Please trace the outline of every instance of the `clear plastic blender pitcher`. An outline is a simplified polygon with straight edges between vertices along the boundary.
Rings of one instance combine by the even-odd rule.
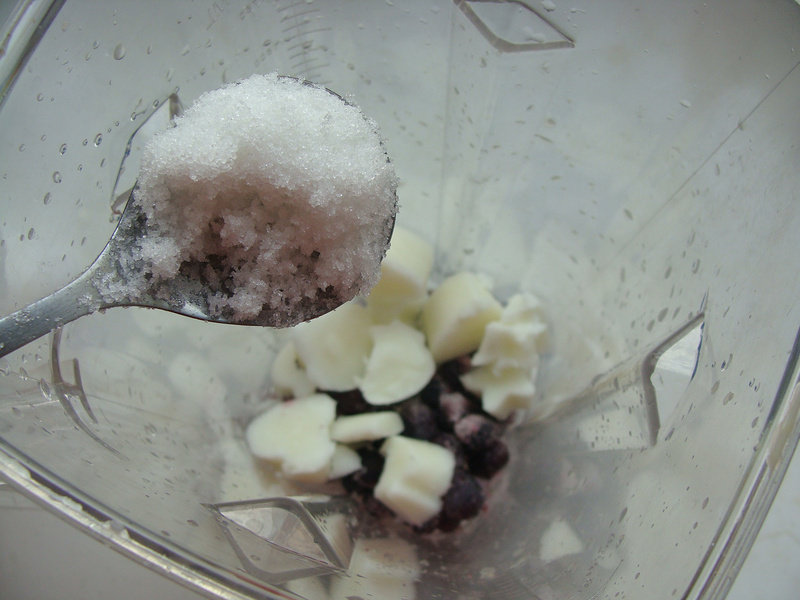
[[[260,71],[305,77],[346,95],[378,122],[400,179],[400,223],[436,244],[436,279],[464,268],[490,274],[500,299],[525,289],[544,301],[551,337],[540,371],[536,420],[512,433],[512,463],[498,479],[482,516],[452,535],[421,536],[362,515],[344,496],[307,496],[254,465],[243,443],[243,427],[260,409],[269,390],[269,365],[287,332],[203,323],[157,311],[124,308],[84,318],[0,360],[0,474],[4,480],[111,546],[207,594],[235,598],[611,598],[723,598],[766,512],[798,439],[798,373],[800,182],[800,6],[789,0],[668,3],[557,1],[324,2],[320,0],[153,2],[22,1],[5,26],[0,64],[0,313],[7,314],[61,287],[88,266],[103,247],[135,181],[141,145],[201,93]]]

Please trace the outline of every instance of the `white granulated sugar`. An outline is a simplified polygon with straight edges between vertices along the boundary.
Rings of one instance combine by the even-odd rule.
[[[148,234],[140,248],[148,270],[156,281],[168,280],[179,273],[199,279],[212,290],[210,307],[214,316],[241,322],[252,321],[263,311],[280,316],[274,323],[292,326],[307,305],[336,306],[370,289],[376,282],[396,208],[396,179],[374,125],[358,109],[320,87],[272,74],[255,76],[202,95],[176,122],[175,127],[156,135],[144,149],[135,199],[147,215]]]

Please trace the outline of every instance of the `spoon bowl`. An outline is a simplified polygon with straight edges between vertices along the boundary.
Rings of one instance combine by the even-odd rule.
[[[151,289],[132,288],[125,293],[120,293],[130,276],[132,247],[144,232],[145,217],[140,207],[130,197],[115,229],[105,248],[89,268],[73,281],[57,291],[9,315],[0,319],[0,358],[51,331],[76,319],[109,308],[123,306],[139,306],[157,308],[203,320],[225,323],[272,326],[268,312],[249,322],[231,321],[217,315],[211,317],[207,297],[199,283],[180,276],[170,282],[168,295],[155,295]],[[327,312],[331,308],[314,305],[298,317],[299,321],[311,319]]]
[[[324,288],[302,289],[302,293],[285,292],[280,283],[272,285],[287,305],[276,310],[275,303],[255,304],[255,310],[237,314],[231,306],[220,305],[219,298],[231,293],[232,285],[227,285],[231,265],[218,265],[214,262],[223,257],[215,253],[182,262],[179,270],[168,275],[156,275],[142,251],[144,240],[159,235],[160,217],[149,214],[138,194],[145,190],[137,185],[132,190],[110,240],[92,265],[72,282],[52,294],[0,319],[0,358],[57,328],[78,318],[100,310],[122,306],[136,306],[156,308],[202,320],[220,323],[269,327],[287,327],[316,318],[334,309],[351,298],[357,291],[341,291],[330,285]],[[374,222],[375,231],[371,239],[384,257],[393,230],[396,212],[396,189],[392,188],[392,212]],[[275,81],[321,89],[349,108],[356,108],[337,93],[307,81],[288,76],[278,75]],[[301,281],[305,278],[316,283],[316,277],[308,267],[287,261],[295,267],[290,276],[293,281]],[[358,112],[377,139],[378,134],[371,122]],[[389,162],[383,143],[378,139],[383,157]],[[209,283],[209,272],[216,283]],[[337,149],[332,147],[328,151],[335,154]]]
[[[180,273],[167,282],[161,281],[158,285],[140,287],[127,285],[141,265],[133,259],[136,243],[146,234],[146,217],[138,203],[134,201],[132,192],[108,243],[89,268],[73,281],[55,292],[13,313],[0,319],[0,357],[5,356],[55,329],[83,316],[114,307],[135,306],[161,309],[208,322],[267,327],[286,327],[316,318],[338,307],[344,301],[338,296],[319,296],[301,304],[299,310],[293,313],[293,321],[287,323],[285,314],[279,315],[265,308],[254,318],[240,319],[212,310],[209,305],[209,290],[199,279]],[[395,224],[392,216],[385,242],[387,247]]]

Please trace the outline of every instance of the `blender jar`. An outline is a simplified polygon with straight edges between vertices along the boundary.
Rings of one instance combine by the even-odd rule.
[[[307,496],[258,467],[243,444],[243,427],[258,413],[269,390],[269,367],[287,332],[203,323],[155,310],[132,308],[91,315],[0,359],[0,474],[4,480],[111,546],[211,596],[262,598],[583,598],[648,597],[719,598],[724,596],[761,523],[798,439],[798,249],[800,165],[800,6],[788,0],[669,3],[480,1],[334,2],[286,0],[146,2],[21,1],[4,28],[0,99],[0,313],[7,314],[67,284],[101,252],[136,178],[141,145],[201,93],[257,72],[277,72],[316,81],[350,98],[378,123],[400,180],[398,223],[435,244],[435,281],[461,269],[490,274],[499,299],[525,289],[541,298],[549,321],[549,347],[540,367],[536,420],[512,431],[512,462],[495,482],[485,513],[457,533],[428,537],[376,522],[342,497]]]

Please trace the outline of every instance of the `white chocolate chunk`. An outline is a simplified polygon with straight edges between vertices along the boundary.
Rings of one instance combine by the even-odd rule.
[[[508,301],[502,312],[501,319],[506,322],[512,323],[519,322],[523,322],[544,321],[544,311],[540,300],[534,295],[530,293],[519,293],[512,296]]]
[[[442,497],[449,487],[455,467],[455,457],[450,450],[430,442],[399,436],[388,438],[380,450],[386,456],[384,467],[374,491],[375,497],[392,510],[406,522],[416,525],[421,525],[440,511],[442,504]]]
[[[526,410],[531,408],[535,398],[535,391],[534,380],[536,369],[521,369],[509,368],[497,371],[489,366],[483,366],[469,371],[460,378],[466,389],[481,396],[482,404],[484,410],[498,419],[503,420],[517,410]]]
[[[335,450],[335,443],[329,438],[329,429],[335,418],[336,402],[326,394],[317,394],[304,398],[295,399],[276,404],[251,422],[246,431],[246,440],[253,455],[278,465],[287,478],[299,481],[319,483],[327,480],[333,455]]]
[[[383,439],[401,433],[404,427],[402,419],[395,411],[384,411],[380,412],[342,416],[336,419],[332,425],[330,435],[335,442],[350,443]]]
[[[412,327],[399,321],[395,321],[387,325],[376,325],[371,328],[373,348],[367,362],[365,374],[360,382],[359,386],[366,401],[374,405],[388,405],[409,398],[424,388],[435,373],[435,362],[425,343],[424,335]]]
[[[329,313],[309,322],[296,326],[294,332],[294,342],[297,355],[305,367],[308,377],[318,388],[333,391],[346,391],[357,387],[357,380],[363,374],[367,357],[371,351],[372,343],[369,329],[371,324],[367,309],[355,303],[350,302]]]
[[[430,244],[415,234],[395,226],[391,241],[391,245],[381,265],[381,274],[378,282],[367,297],[367,306],[375,323],[388,323],[396,319],[411,322],[419,312],[427,296],[427,284],[433,262],[433,249]]]
[[[486,327],[483,338],[477,351],[472,360],[474,366],[492,365],[495,372],[510,368],[531,370],[538,362],[538,353],[542,351],[545,342],[547,327],[542,318],[540,302],[531,294],[517,294],[510,299],[499,320],[489,323]]]
[[[427,339],[428,345],[435,360],[439,363],[475,351],[480,345],[487,324],[500,318],[503,308],[492,295],[483,277],[468,272],[462,272],[447,278],[431,295],[422,309],[422,327]]]
[[[391,600],[414,600],[416,596],[414,582],[420,577],[421,568],[414,546],[399,538],[377,538],[371,539],[359,538],[354,546],[347,577],[341,576],[334,579],[331,585],[330,600],[346,600],[352,598]]]
[[[272,363],[271,372],[271,380],[274,390],[282,396],[301,398],[313,394],[315,387],[314,383],[310,380],[305,370],[299,366],[294,343],[290,340],[279,352]]]
[[[548,563],[563,557],[583,552],[584,544],[571,526],[565,520],[556,520],[544,531],[540,540],[539,556],[542,562]]]
[[[331,460],[330,470],[328,476],[329,479],[337,479],[343,477],[352,473],[359,469],[362,465],[360,457],[356,451],[346,445],[340,444],[336,444]]]

